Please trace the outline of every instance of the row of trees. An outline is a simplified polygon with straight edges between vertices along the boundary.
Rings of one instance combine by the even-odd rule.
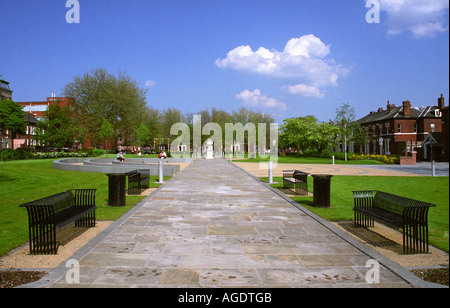
[[[311,115],[303,117],[285,119],[283,124],[280,128],[280,147],[289,148],[294,148],[298,151],[311,150],[317,150],[321,152],[335,146],[339,143],[341,143],[346,156],[347,152],[347,147],[350,142],[362,146],[367,143],[367,133],[355,120],[355,110],[347,103],[336,109],[335,119],[328,122],[320,123],[316,117]]]
[[[225,123],[255,123],[273,123],[274,119],[269,115],[247,109],[243,107],[230,113],[218,108],[206,109],[184,114],[176,108],[160,110],[147,106],[146,101],[147,90],[141,87],[125,73],[119,71],[118,76],[114,76],[103,69],[96,69],[81,76],[77,76],[64,87],[62,95],[75,98],[75,104],[63,107],[58,104],[49,107],[46,118],[39,122],[36,137],[38,144],[56,147],[71,147],[76,142],[83,143],[89,137],[94,147],[117,148],[117,140],[122,139],[125,145],[146,146],[153,146],[155,138],[167,145],[178,136],[170,136],[171,126],[176,123],[186,123],[190,127],[192,136],[194,114],[201,115],[202,127],[207,123],[217,123],[222,129],[222,140],[225,140]],[[343,104],[336,112],[335,119],[327,123],[319,123],[316,117],[311,115],[303,117],[285,119],[280,128],[279,143],[280,148],[290,147],[299,150],[317,150],[321,152],[339,143],[343,144],[345,150],[350,142],[361,145],[366,144],[366,133],[355,121],[355,110],[348,104]],[[0,127],[19,133],[24,132],[23,113],[20,114],[20,105],[10,102],[0,109]],[[210,136],[202,136],[202,142]]]
[[[249,122],[258,123],[271,123],[275,120],[269,115],[247,109],[243,107],[230,113],[218,108],[206,109],[193,113],[184,114],[178,109],[172,107],[161,111],[146,105],[146,89],[140,88],[137,83],[125,73],[119,72],[117,77],[107,72],[103,69],[97,69],[76,78],[66,84],[63,90],[63,96],[75,98],[75,104],[63,108],[57,104],[49,108],[46,118],[40,123],[36,138],[42,143],[57,147],[70,146],[76,141],[83,143],[89,135],[93,147],[117,148],[117,140],[122,139],[125,145],[146,146],[153,146],[155,138],[167,145],[178,136],[170,136],[170,129],[174,123],[185,123],[189,125],[192,134],[193,118],[195,114],[201,115],[202,125],[212,122],[219,124],[225,134],[225,123],[240,123],[244,125]],[[205,140],[208,136],[202,136]]]

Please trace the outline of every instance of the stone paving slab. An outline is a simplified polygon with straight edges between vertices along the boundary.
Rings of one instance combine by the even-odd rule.
[[[88,252],[73,255],[80,263],[80,284],[67,284],[65,277],[67,269],[63,268],[49,276],[47,287],[244,287],[268,288],[277,287],[410,287],[411,283],[400,274],[386,267],[391,266],[378,255],[369,255],[356,242],[343,237],[336,229],[330,228],[317,218],[295,206],[281,195],[239,168],[223,159],[210,160],[198,159],[146,199],[121,220],[90,247]],[[376,257],[381,263],[381,279],[379,284],[368,284],[365,277],[370,268],[366,267],[366,261]]]

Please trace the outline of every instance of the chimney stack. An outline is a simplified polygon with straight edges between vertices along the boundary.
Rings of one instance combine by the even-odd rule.
[[[440,98],[438,98],[438,107],[440,110],[444,109],[445,105],[445,100],[443,95],[442,93]]]
[[[387,111],[390,111],[396,108],[397,107],[393,104],[390,104],[389,100],[388,102],[387,100]]]
[[[403,101],[403,113],[405,117],[410,117],[411,113],[411,105],[410,101]]]

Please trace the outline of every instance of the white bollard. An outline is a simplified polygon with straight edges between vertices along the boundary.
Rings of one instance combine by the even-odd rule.
[[[332,156],[332,164],[335,165],[335,156]]]
[[[273,163],[271,160],[269,163],[269,184],[272,184],[273,182]]]
[[[159,163],[158,167],[160,168],[158,168],[159,174],[159,183],[161,183],[162,185],[163,181],[163,163],[160,159]]]
[[[431,163],[432,171],[432,177],[435,177],[435,163],[434,159]]]

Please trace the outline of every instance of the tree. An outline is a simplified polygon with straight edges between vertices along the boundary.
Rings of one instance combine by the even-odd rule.
[[[311,149],[314,145],[312,139],[316,133],[317,121],[315,117],[310,115],[305,117],[291,118],[285,119],[283,124],[280,129],[281,133],[280,139],[284,146],[291,147],[303,150]]]
[[[109,148],[109,143],[110,139],[114,136],[114,130],[111,124],[105,119],[104,119],[100,128],[99,132],[99,136],[106,144],[106,150],[110,149]]]
[[[361,153],[363,153],[364,146],[369,142],[368,132],[366,128],[358,124],[355,124],[354,127],[351,141],[352,140],[355,144],[359,146],[360,152]]]
[[[356,123],[354,122],[355,118],[355,109],[346,103],[340,107],[336,109],[336,115],[334,123],[338,129],[338,136],[337,140],[343,142],[344,146],[345,157],[345,161],[347,161],[347,145],[350,140]]]
[[[311,115],[303,117],[285,119],[283,124],[280,129],[280,140],[283,146],[304,150],[318,150],[320,154],[324,150],[328,149],[333,142],[335,134],[337,133],[337,128],[329,123],[318,123],[318,119]]]
[[[143,118],[142,122],[149,130],[149,142],[147,143],[153,147],[156,147],[156,143],[154,143],[154,141],[160,134],[161,136],[162,128],[162,115],[160,111],[151,107],[146,106],[145,109]],[[154,151],[158,149],[154,148]]]
[[[21,105],[16,103],[11,100],[4,100],[0,102],[0,134],[2,130],[7,130],[11,132],[12,148],[14,147],[14,141],[16,134],[25,134],[25,129],[24,112]]]
[[[62,107],[58,100],[55,105],[49,106],[44,117],[37,125],[36,138],[40,143],[59,148],[66,147],[72,147],[76,139],[84,139],[84,129],[76,124],[75,120],[71,115],[71,110],[69,106]]]
[[[139,146],[143,147],[148,145],[150,140],[151,140],[151,137],[149,129],[146,125],[142,123],[138,129],[136,135]]]
[[[109,73],[103,69],[97,69],[87,73],[80,77],[76,76],[73,81],[66,84],[63,90],[63,95],[75,98],[76,102],[76,107],[74,111],[77,117],[83,120],[89,131],[90,136],[94,146],[98,146],[101,140],[100,133],[101,125],[105,119],[111,124],[114,130],[113,138],[117,143],[118,137],[123,137],[126,142],[136,131],[142,121],[142,118],[145,111],[146,90],[139,87],[136,81],[132,80],[126,73],[119,72],[117,77]]]
[[[173,124],[180,123],[184,120],[181,114],[181,111],[175,108],[169,108],[165,110],[164,109],[162,116],[162,138],[166,139],[165,140],[165,141],[166,142],[162,143],[162,139],[160,139],[160,145],[164,144],[165,146],[167,144],[170,148],[171,139],[175,139],[176,137],[171,136],[170,133],[171,128]]]
[[[321,123],[317,125],[315,134],[313,136],[312,144],[319,152],[320,154],[323,150],[327,150],[334,143],[335,137],[337,133],[337,128],[331,124],[329,123]]]
[[[259,140],[259,136],[258,125],[260,123],[269,124],[274,122],[273,117],[269,115],[258,111],[255,111],[242,107],[236,111],[232,111],[230,118],[231,122],[235,123],[240,123],[244,125],[244,126],[249,123],[253,123],[255,126],[256,136],[256,140]],[[270,129],[266,128],[266,145],[270,144]],[[248,144],[248,133],[244,138],[244,142],[250,147],[247,151],[251,152],[255,149],[251,148],[251,144]]]

